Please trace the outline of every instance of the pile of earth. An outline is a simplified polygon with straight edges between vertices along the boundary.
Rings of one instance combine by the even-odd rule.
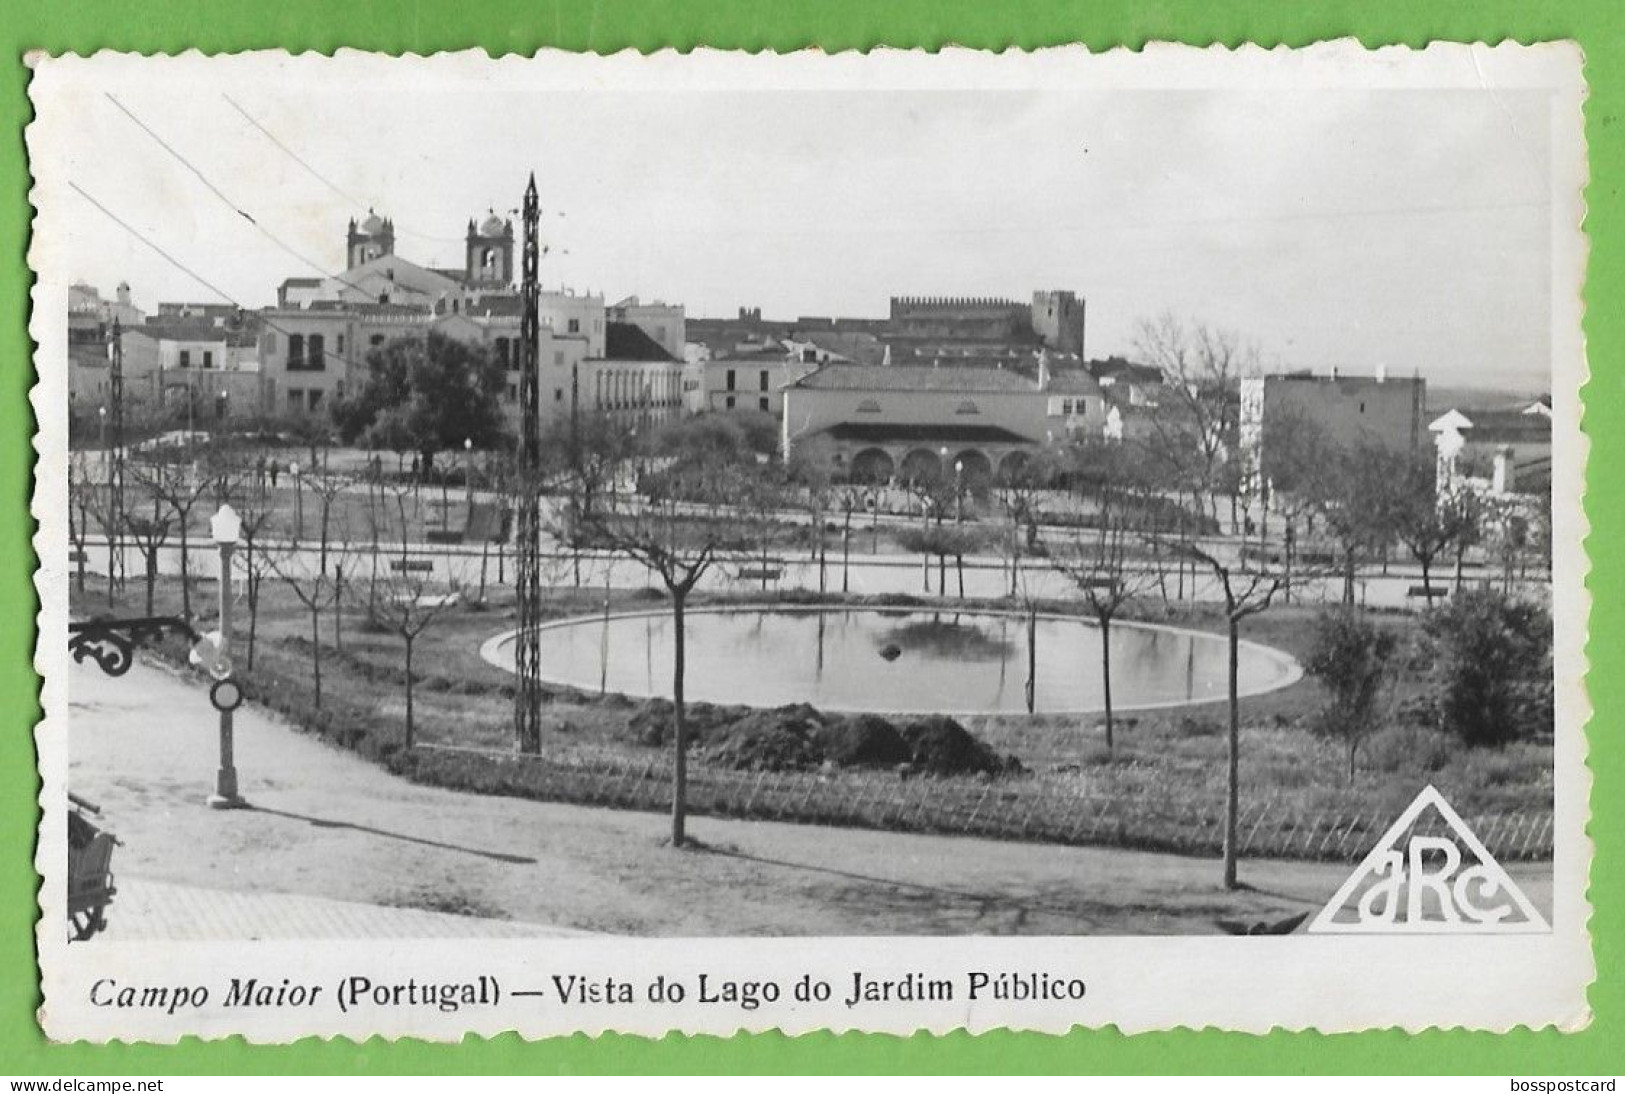
[[[806,704],[793,704],[769,710],[698,703],[686,706],[686,722],[692,746],[714,765],[741,770],[778,771],[815,770],[823,767],[900,768],[926,775],[1017,774],[1025,770],[1016,756],[1002,756],[951,717],[936,715],[896,723],[875,714],[838,714],[822,712]],[[661,747],[669,742],[672,704],[665,699],[650,699],[628,719],[628,732],[635,743]]]

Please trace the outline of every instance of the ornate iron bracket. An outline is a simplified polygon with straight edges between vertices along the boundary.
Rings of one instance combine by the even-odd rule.
[[[121,676],[132,666],[135,646],[162,638],[166,631],[185,637],[195,645],[201,637],[186,621],[177,617],[143,617],[131,619],[103,619],[69,623],[69,651],[76,663],[83,663],[88,656],[109,676]]]

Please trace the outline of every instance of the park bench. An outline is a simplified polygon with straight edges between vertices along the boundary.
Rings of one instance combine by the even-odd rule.
[[[739,581],[780,581],[783,572],[781,568],[770,566],[742,567],[736,574]]]
[[[1406,592],[1407,599],[1426,598],[1430,602],[1434,599],[1446,599],[1449,595],[1449,589],[1443,586],[1435,585],[1430,586],[1418,585],[1410,585]]]
[[[433,561],[428,559],[398,559],[390,562],[391,571],[397,573],[433,573]]]

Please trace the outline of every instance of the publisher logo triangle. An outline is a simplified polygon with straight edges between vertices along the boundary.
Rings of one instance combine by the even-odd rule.
[[[1306,929],[1316,933],[1539,933],[1551,930],[1544,917],[1432,785],[1426,787],[1386,832]]]

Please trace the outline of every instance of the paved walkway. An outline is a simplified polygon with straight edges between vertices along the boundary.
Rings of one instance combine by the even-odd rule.
[[[521,938],[577,936],[592,933],[565,928],[289,894],[233,892],[119,876],[106,930],[96,937],[117,941],[173,940],[177,941],[338,939]]]

